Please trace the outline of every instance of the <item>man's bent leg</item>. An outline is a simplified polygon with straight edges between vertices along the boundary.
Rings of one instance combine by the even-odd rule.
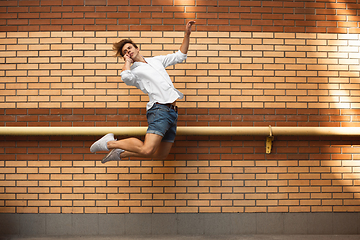
[[[162,136],[156,134],[148,133],[147,133],[145,137],[145,141],[143,142],[140,140],[136,138],[129,138],[116,141],[109,141],[107,144],[108,149],[109,149],[119,148],[124,150],[126,151],[121,154],[122,159],[124,157],[132,157],[130,156],[137,157],[152,158],[157,151],[161,143],[162,137]]]
[[[161,160],[165,159],[168,155],[172,147],[173,143],[167,142],[161,142],[159,147],[157,150],[151,157],[152,158],[157,160]],[[138,157],[143,157],[143,156],[133,152],[125,151],[124,152],[120,154],[121,158]]]

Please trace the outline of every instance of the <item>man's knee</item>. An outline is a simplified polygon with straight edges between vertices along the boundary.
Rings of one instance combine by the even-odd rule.
[[[144,148],[146,149],[142,149],[142,154],[144,157],[151,158],[153,157],[156,151],[156,149],[152,148]]]

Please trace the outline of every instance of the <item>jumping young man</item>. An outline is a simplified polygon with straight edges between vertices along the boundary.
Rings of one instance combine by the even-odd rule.
[[[186,25],[185,35],[179,50],[174,53],[162,56],[157,56],[149,58],[144,58],[140,53],[139,49],[136,44],[129,39],[124,39],[117,43],[114,43],[114,48],[116,55],[124,58],[125,62],[122,69],[121,78],[127,85],[135,86],[149,96],[149,102],[146,104],[148,127],[144,142],[137,138],[128,138],[120,140],[116,140],[113,133],[107,134],[90,146],[90,151],[93,153],[100,151],[107,151],[111,150],[109,154],[102,159],[102,164],[111,161],[118,161],[124,158],[136,157],[160,159],[164,159],[168,156],[174,141],[176,135],[177,121],[178,115],[177,111],[176,100],[183,98],[183,94],[175,88],[165,68],[172,65],[183,62],[186,59],[190,41],[191,28],[195,21],[189,21]]]

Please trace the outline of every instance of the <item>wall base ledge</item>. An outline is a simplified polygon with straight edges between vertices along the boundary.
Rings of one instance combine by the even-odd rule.
[[[360,234],[360,213],[218,213],[176,214],[8,214],[2,213],[0,216],[0,236],[119,236],[136,236],[141,235],[146,236],[155,235],[230,235],[264,234],[289,235],[347,235]]]

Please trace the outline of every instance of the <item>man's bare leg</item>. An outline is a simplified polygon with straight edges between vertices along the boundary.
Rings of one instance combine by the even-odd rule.
[[[136,138],[129,138],[116,141],[111,141],[107,142],[107,148],[112,149],[117,148],[125,150],[121,155],[121,157],[138,157],[151,158],[156,155],[164,154],[164,151],[169,151],[169,144],[165,145],[161,144],[162,136],[155,134],[147,133],[144,142]],[[166,149],[158,151],[160,145]],[[171,150],[171,145],[170,148]]]
[[[137,153],[126,151],[123,150],[118,148],[114,148],[103,158],[101,162],[104,163],[111,161],[119,161],[122,159],[132,157],[145,157],[142,155]],[[146,156],[149,158],[160,160],[166,159],[172,147],[173,143],[171,142],[161,142],[160,145],[156,151],[152,156]]]
[[[160,145],[157,150],[151,157],[151,158],[159,160],[161,160],[165,159],[168,155],[172,147],[173,143],[171,142],[161,142]],[[121,159],[122,158],[137,157],[144,157],[144,156],[133,152],[125,151],[120,154]]]

